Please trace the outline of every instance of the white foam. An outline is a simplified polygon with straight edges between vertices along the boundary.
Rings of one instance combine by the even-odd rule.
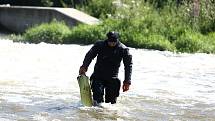
[[[153,51],[141,49],[130,49],[133,56],[133,67],[132,84],[129,91],[122,93],[122,90],[118,101],[122,105],[114,105],[104,104],[104,108],[101,109],[104,114],[109,117],[111,117],[106,113],[117,110],[116,116],[119,120],[124,119],[128,119],[135,114],[141,114],[146,111],[151,111],[154,107],[150,104],[157,101],[161,106],[156,107],[159,113],[163,110],[162,104],[167,104],[170,106],[178,106],[177,109],[179,110],[185,107],[195,106],[198,103],[210,105],[215,105],[215,81],[215,56],[211,54],[205,54],[201,53],[197,54],[177,54],[170,52]],[[42,43],[38,44],[32,44],[14,43],[9,40],[0,40],[0,97],[9,104],[12,103],[29,104],[33,101],[32,106],[42,106],[40,107],[30,107],[28,112],[39,112],[47,106],[51,106],[50,102],[59,100],[65,103],[73,103],[79,99],[79,87],[76,79],[80,65],[81,65],[85,55],[92,45],[87,46],[71,45],[58,45]],[[119,77],[123,81],[124,79],[123,63],[120,69]],[[95,59],[90,66],[87,75],[92,74]],[[45,117],[35,116],[36,119],[43,118]],[[140,106],[147,106],[146,110]]]

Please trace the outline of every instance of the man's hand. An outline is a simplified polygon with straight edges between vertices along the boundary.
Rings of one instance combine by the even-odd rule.
[[[81,66],[79,70],[79,75],[85,75],[86,71],[87,73],[87,68],[86,68],[82,66]]]
[[[128,91],[130,86],[130,84],[124,82],[123,85],[122,90],[123,88],[123,92]]]

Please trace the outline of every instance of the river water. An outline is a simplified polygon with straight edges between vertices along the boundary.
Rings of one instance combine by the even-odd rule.
[[[164,121],[168,120],[175,121],[215,121],[215,55],[209,54],[177,54],[165,51],[155,51],[140,49],[135,49],[131,48],[130,50],[133,55],[134,62],[131,89],[127,92],[120,92],[120,96],[117,104],[113,106],[108,104],[101,108],[95,107],[91,108],[83,107],[80,102],[79,89],[76,78],[78,74],[78,70],[86,53],[92,45],[87,46],[73,45],[58,45],[42,43],[38,44],[32,44],[14,43],[10,40],[0,39],[0,121]],[[87,73],[89,76],[92,72],[95,61],[93,61]],[[123,81],[123,63],[120,69],[119,78]]]

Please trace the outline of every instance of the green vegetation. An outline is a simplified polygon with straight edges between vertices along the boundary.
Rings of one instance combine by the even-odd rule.
[[[122,0],[118,3],[113,0],[108,1],[104,0],[89,0],[87,4],[78,6],[79,9],[89,13],[93,16],[98,17],[104,22],[98,25],[79,25],[70,29],[63,22],[53,22],[49,24],[43,24],[27,30],[20,40],[35,43],[43,42],[54,43],[62,43],[91,44],[98,40],[102,40],[106,38],[104,34],[111,30],[119,31],[121,35],[120,38],[123,43],[130,47],[173,51],[194,53],[196,52],[215,53],[215,0],[201,0],[194,4],[192,0],[185,1],[181,0],[164,0],[132,0],[134,1],[126,0]]]
[[[67,35],[70,34],[70,30],[68,26],[67,26],[62,22],[58,22],[54,21],[50,23],[45,23],[35,27],[33,27],[27,30],[23,35],[24,41],[27,41],[31,43],[37,43],[44,42],[48,43],[57,44],[63,43],[65,36],[69,36]]]

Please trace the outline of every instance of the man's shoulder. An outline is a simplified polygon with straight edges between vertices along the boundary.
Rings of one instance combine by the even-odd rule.
[[[99,40],[95,42],[94,45],[99,46],[100,46],[104,45],[104,41],[103,40]]]
[[[118,47],[124,49],[128,49],[128,47],[127,46],[120,42]]]

